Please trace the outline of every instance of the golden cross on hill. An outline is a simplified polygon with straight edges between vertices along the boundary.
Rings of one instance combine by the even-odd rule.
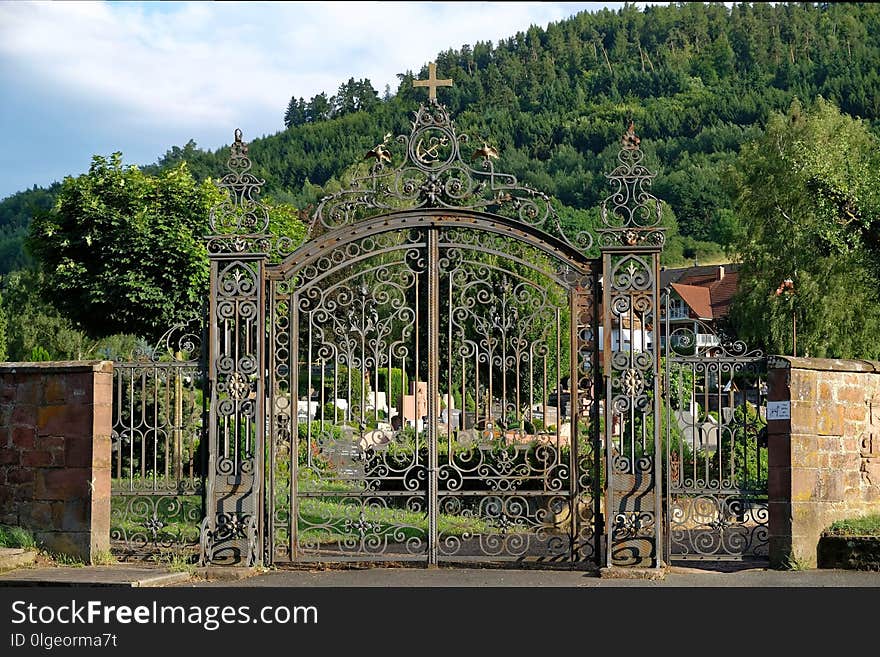
[[[427,80],[413,80],[413,87],[427,87],[429,91],[429,100],[436,103],[436,91],[438,87],[451,87],[454,82],[450,79],[436,79],[436,66],[434,62],[430,62],[428,66],[429,70]]]

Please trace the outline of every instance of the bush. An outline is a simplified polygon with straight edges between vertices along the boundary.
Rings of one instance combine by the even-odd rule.
[[[835,521],[824,532],[828,534],[859,536],[880,536],[880,513],[865,516]]]
[[[14,526],[0,525],[0,547],[32,549],[36,548],[36,542],[32,533],[28,530],[22,527]]]
[[[380,368],[378,372],[378,379],[379,391],[384,391],[388,393],[388,404],[400,410],[402,402],[401,397],[401,391],[407,391],[408,381],[406,373],[399,368],[390,368]],[[390,386],[389,383],[389,370],[390,372]]]

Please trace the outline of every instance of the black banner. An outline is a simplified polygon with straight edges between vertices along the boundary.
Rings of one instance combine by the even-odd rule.
[[[428,649],[467,656],[478,650],[554,651],[566,646],[587,648],[664,645],[677,636],[693,648],[697,641],[766,636],[789,647],[825,633],[830,637],[846,625],[844,617],[876,597],[876,589],[600,588],[214,588],[0,587],[0,655],[60,654],[150,654],[164,657],[179,654],[185,649],[246,652],[244,657],[254,654],[291,655],[308,648],[332,656],[344,650],[360,650],[367,655]],[[849,635],[847,645],[852,648],[855,637]]]

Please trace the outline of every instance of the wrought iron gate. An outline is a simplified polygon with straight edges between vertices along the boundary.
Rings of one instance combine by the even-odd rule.
[[[154,347],[140,350],[128,360],[114,362],[113,375],[112,455],[111,470],[111,548],[118,557],[128,559],[147,559],[165,554],[170,557],[195,556],[199,546],[199,529],[204,513],[204,478],[206,473],[203,437],[206,411],[203,389],[206,383],[201,320],[170,328]]]
[[[532,243],[518,241],[481,216],[425,211],[381,218],[400,227],[380,234],[373,224],[361,238],[271,270],[272,327],[270,385],[272,415],[268,510],[273,557],[276,561],[339,560],[516,560],[588,562],[597,556],[594,537],[599,463],[590,421],[595,409],[593,391],[595,271],[590,262],[555,262]]]
[[[744,342],[727,339],[702,322],[674,312],[670,304],[671,291],[664,292],[665,356],[664,384],[666,460],[668,464],[667,489],[668,537],[667,552],[672,560],[735,560],[768,556],[767,438],[764,412],[766,356],[758,350],[750,350]]]
[[[268,267],[270,316],[269,382],[271,416],[266,529],[273,561],[367,560],[593,562],[598,558],[596,529],[599,513],[598,411],[594,392],[597,358],[596,322],[597,266],[563,237],[548,198],[495,171],[489,155],[482,153],[483,169],[473,169],[462,159],[460,138],[442,105],[421,107],[409,137],[400,138],[401,166],[387,169],[380,157],[367,178],[321,203],[311,232],[325,231],[278,265]]]
[[[212,262],[208,360],[210,385],[209,460],[206,514],[201,530],[201,557],[205,563],[332,561],[485,561],[658,566],[663,562],[659,412],[659,378],[657,269],[664,238],[659,209],[632,125],[623,139],[619,165],[609,176],[616,189],[602,207],[599,258],[593,258],[593,236],[584,228],[566,233],[549,197],[494,169],[495,149],[485,143],[471,150],[436,97],[432,65],[429,102],[418,107],[410,135],[388,136],[366,154],[374,163],[346,189],[324,199],[313,214],[308,243],[294,250],[285,238],[270,235],[268,210],[257,200],[263,181],[255,177],[239,130],[221,184],[229,194],[211,214],[208,250]],[[620,336],[637,331],[643,338],[625,345]]]

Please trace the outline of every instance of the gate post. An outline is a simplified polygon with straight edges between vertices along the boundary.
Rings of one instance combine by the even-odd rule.
[[[202,564],[238,565],[255,566],[263,563],[263,515],[262,482],[265,463],[266,393],[263,349],[265,340],[265,266],[271,241],[267,208],[256,199],[264,182],[250,173],[251,163],[240,130],[236,130],[228,162],[229,172],[218,183],[227,196],[211,211],[207,245],[211,266],[208,341],[208,392],[210,401],[208,438],[208,468],[205,517],[202,523],[200,541]]]
[[[663,566],[663,539],[662,448],[660,439],[659,330],[659,260],[665,239],[660,203],[649,191],[653,174],[642,163],[643,155],[631,121],[618,156],[619,164],[608,176],[614,192],[602,202],[601,213],[604,226],[598,232],[603,264],[603,320],[604,444],[606,460],[605,504],[605,567],[620,566],[659,568]]]

